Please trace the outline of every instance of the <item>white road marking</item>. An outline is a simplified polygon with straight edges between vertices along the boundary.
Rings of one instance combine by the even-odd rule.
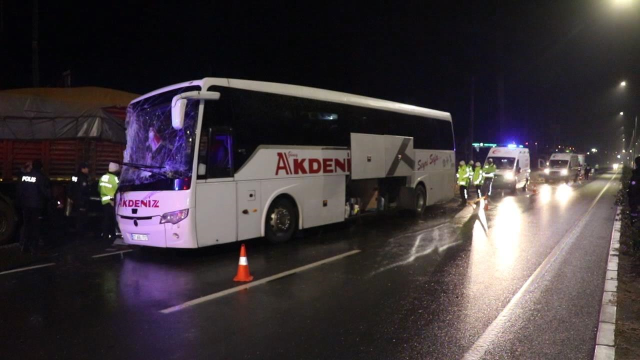
[[[253,287],[296,273],[310,269],[317,266],[337,260],[352,255],[359,253],[362,250],[352,250],[352,251],[306,265],[271,276],[255,281],[212,294],[195,299],[160,311],[161,313],[168,314],[174,312],[211,300],[230,294]]]
[[[96,258],[108,256],[119,254],[121,254],[133,251],[134,250],[128,249],[130,250],[126,250],[113,252],[102,254],[92,256],[92,258]]]
[[[545,274],[558,257],[559,254],[568,246],[573,243],[586,223],[594,207],[606,190],[607,190],[614,178],[611,178],[607,184],[601,191],[591,204],[589,208],[578,222],[560,241],[547,257],[512,298],[507,305],[493,322],[489,326],[464,356],[463,360],[472,360],[481,359],[494,341],[500,334],[504,332],[508,321],[517,307],[520,300],[528,291],[532,287],[543,278]]]
[[[16,269],[0,272],[0,275],[23,271],[40,268],[45,267],[53,266],[57,264],[54,263],[49,263],[45,264],[39,265],[34,266]]]

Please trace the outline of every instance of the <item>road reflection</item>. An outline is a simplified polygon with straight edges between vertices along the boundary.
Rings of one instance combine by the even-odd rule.
[[[558,186],[552,186],[547,184],[543,184],[538,188],[538,192],[537,196],[540,204],[546,204],[554,200],[559,204],[563,206],[567,204],[572,197],[574,191],[572,187],[566,184],[556,185]]]

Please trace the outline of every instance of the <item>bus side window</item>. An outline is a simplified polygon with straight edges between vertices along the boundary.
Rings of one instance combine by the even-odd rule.
[[[208,178],[224,178],[233,177],[233,139],[231,130],[223,130],[221,131],[212,131],[208,149],[208,162],[207,166],[208,174]]]
[[[210,132],[208,129],[203,129],[203,133],[201,134],[199,147],[198,158],[197,179],[206,179],[207,177],[208,152],[208,148]]]
[[[197,174],[199,179],[226,178],[233,177],[233,144],[231,130],[223,130],[219,131],[212,129],[204,129],[200,139]]]

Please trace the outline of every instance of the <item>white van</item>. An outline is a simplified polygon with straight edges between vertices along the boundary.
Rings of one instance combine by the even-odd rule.
[[[528,148],[512,147],[495,147],[490,150],[487,156],[487,160],[491,158],[496,166],[496,174],[493,183],[493,189],[498,189],[509,190],[515,193],[516,189],[520,187],[525,191],[530,178],[530,158]]]
[[[555,153],[551,155],[548,165],[544,170],[544,178],[546,182],[562,181],[566,183],[572,180],[577,181],[579,177],[581,168],[580,159],[577,154],[567,153]]]

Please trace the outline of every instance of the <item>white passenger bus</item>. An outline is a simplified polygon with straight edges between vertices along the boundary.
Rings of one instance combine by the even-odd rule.
[[[117,219],[126,243],[156,247],[195,248],[260,237],[279,243],[290,239],[297,230],[343,221],[347,218],[365,213],[395,208],[422,213],[425,206],[453,198],[455,184],[454,141],[451,118],[449,113],[355,95],[300,86],[220,78],[206,78],[163,88],[135,99],[127,109],[127,144],[116,204]]]

